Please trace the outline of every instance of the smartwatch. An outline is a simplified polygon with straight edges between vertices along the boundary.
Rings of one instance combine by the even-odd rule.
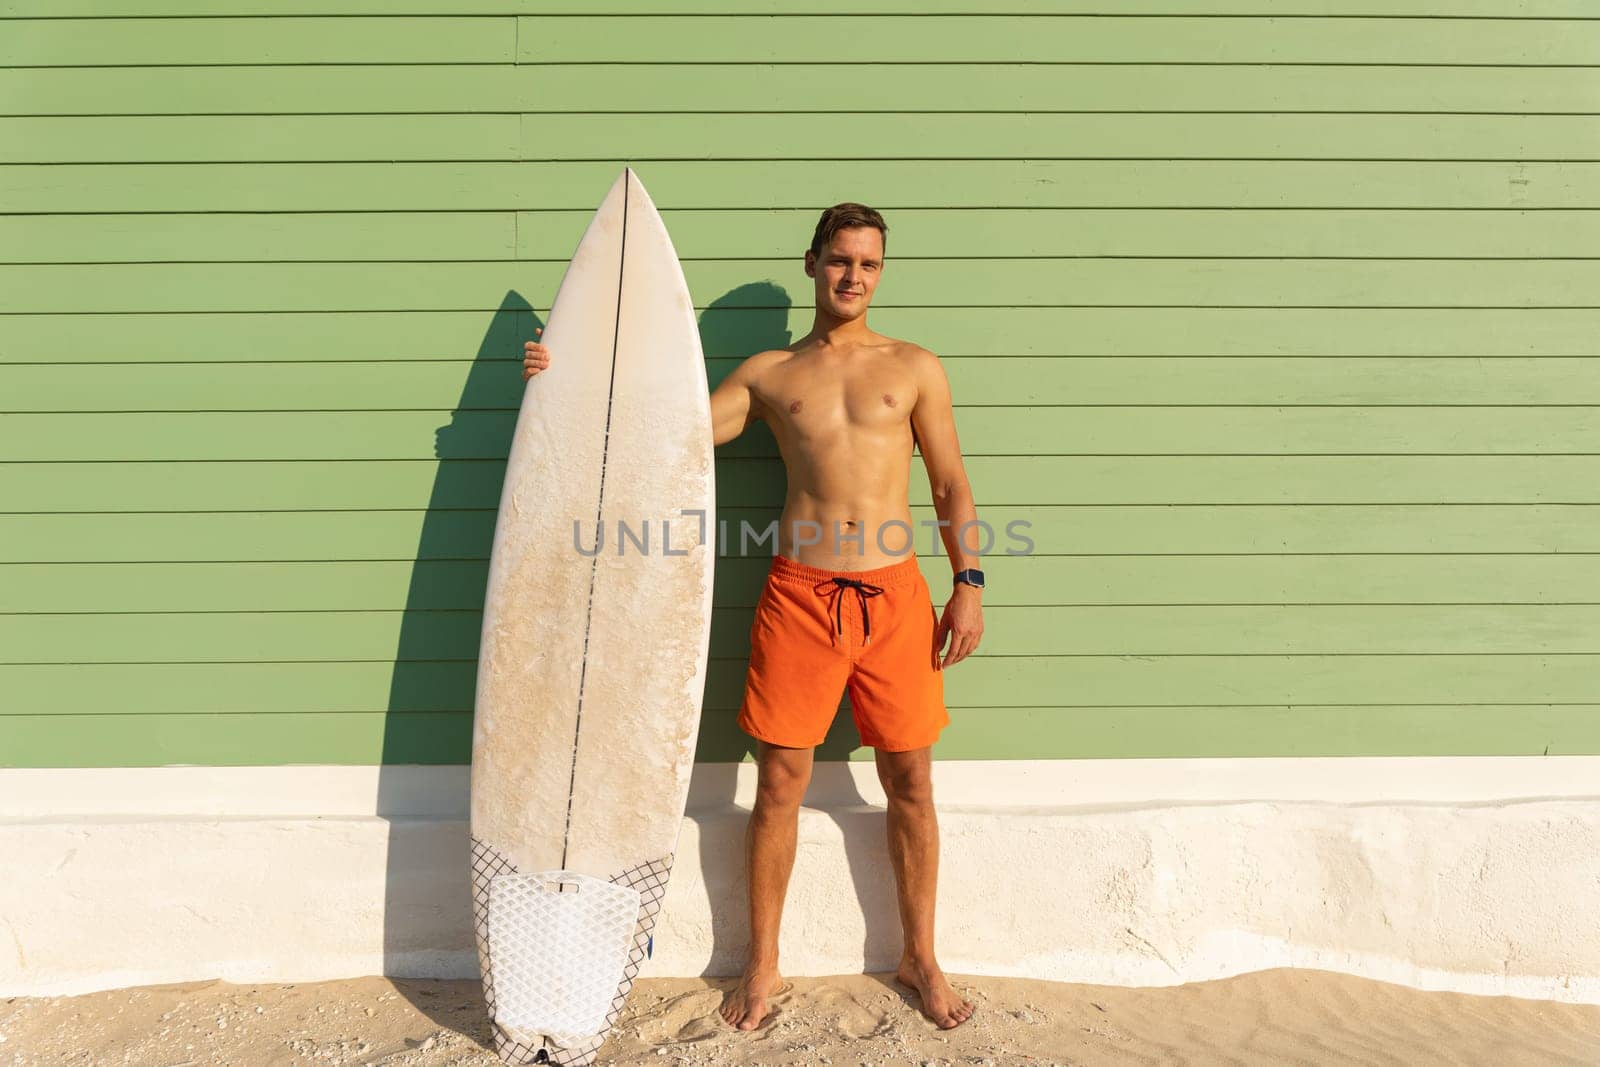
[[[983,570],[968,568],[957,572],[953,577],[954,583],[965,583],[982,589],[985,583]]]

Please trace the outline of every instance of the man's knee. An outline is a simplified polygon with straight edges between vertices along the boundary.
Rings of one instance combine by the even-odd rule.
[[[811,776],[810,750],[783,750],[766,754],[759,766],[756,803],[758,808],[797,809],[801,804]]]
[[[880,781],[891,804],[906,805],[930,805],[932,801],[932,785],[930,768],[926,763],[915,762],[903,764],[894,764],[880,767],[879,773]]]

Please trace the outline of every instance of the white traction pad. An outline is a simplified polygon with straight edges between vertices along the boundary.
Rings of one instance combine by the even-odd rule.
[[[641,905],[640,892],[627,886],[574,872],[554,871],[500,875],[490,882],[486,918],[490,942],[495,946],[491,966],[496,999],[495,1020],[510,1033],[524,1039],[544,1034],[559,1045],[574,1045],[607,1029],[609,1013],[628,962]]]
[[[497,1020],[492,947],[488,938],[487,916],[490,887],[499,876],[520,873],[506,857],[489,844],[475,837],[471,838],[473,922],[480,960],[480,972],[494,1049],[503,1063],[510,1065],[546,1063],[560,1067],[591,1067],[607,1035],[600,1033],[576,1044],[556,1046],[541,1035],[520,1039],[511,1035]],[[629,992],[650,952],[654,927],[663,902],[674,858],[669,854],[623,869],[607,880],[636,890],[641,903],[629,958],[608,1013],[608,1028],[614,1026],[624,1007]]]

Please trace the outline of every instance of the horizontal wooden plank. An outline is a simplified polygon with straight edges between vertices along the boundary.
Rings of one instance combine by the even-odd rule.
[[[1208,405],[1491,406],[1600,404],[1600,357],[1520,358],[1239,358],[946,356],[941,359],[963,427],[967,413],[983,406]],[[148,412],[342,410],[515,411],[524,392],[520,360],[488,360],[188,363],[78,363],[0,364],[0,410],[11,412]],[[737,357],[714,357],[706,362],[712,388],[742,361]]]
[[[1600,704],[1517,704],[1427,705],[1070,707],[950,708],[951,720],[936,749],[939,759],[997,759],[1178,758],[1270,756],[1432,756],[1600,754]],[[156,766],[182,764],[221,766],[306,763],[373,765],[381,763],[467,764],[471,749],[471,716],[463,713],[284,713],[270,714],[0,715],[0,767]],[[737,762],[750,757],[754,743],[736,728],[733,712],[711,709],[702,718],[696,757],[699,762]],[[871,760],[873,750],[860,748],[848,713],[838,715],[818,758]]]
[[[665,160],[782,160],[795,157],[796,144],[827,144],[839,126],[837,114],[788,114],[776,123],[769,114],[690,114],[226,115],[60,115],[0,118],[0,163],[346,162],[468,160],[609,160],[614,163]],[[1062,114],[871,112],[852,116],[850,151],[857,158],[961,158],[967,160],[1062,158],[1257,158],[1292,160],[1594,160],[1600,153],[1600,118],[1590,115]]]
[[[675,13],[629,17],[520,18],[518,61],[525,63],[909,63],[932,62],[972,63],[1391,64],[1592,64],[1600,48],[1600,21],[1402,19],[1217,17],[1213,14],[1151,18],[1110,14],[965,17],[922,13],[896,16],[866,15],[851,17],[849,32],[841,33],[837,15],[820,15],[771,19]],[[62,52],[72,55],[77,40],[63,33]]]
[[[1594,504],[1392,504],[1388,505],[1104,503],[992,505],[981,491],[977,513],[993,538],[978,545],[983,555],[1005,555],[1007,549],[1047,556],[1090,554],[1270,554],[1485,552],[1578,554],[1600,552]],[[0,515],[0,563],[97,563],[162,560],[176,563],[243,560],[487,560],[500,485],[487,483],[478,491],[458,484],[436,494],[434,509],[359,510],[347,502],[326,503],[323,509],[251,511],[276,501],[228,500],[235,510],[191,508],[176,514],[147,510],[115,513],[106,507],[120,501],[92,498],[103,510],[54,514],[20,511]],[[757,556],[773,551],[771,533],[780,516],[779,507],[753,508],[722,504],[716,515],[719,557]],[[926,503],[911,506],[917,552],[942,557],[944,550],[934,536],[935,510]],[[475,506],[453,506],[474,490],[489,498]],[[899,551],[903,538],[884,531],[885,551]]]
[[[0,118],[0,163],[58,163],[391,160],[519,160],[522,121],[515,114],[448,114],[348,115],[306,116],[302,115],[16,116]]]
[[[1028,506],[1289,506],[1584,505],[1600,502],[1600,461],[1593,456],[1193,456],[989,457],[968,455],[965,466],[981,508]],[[0,496],[9,511],[55,512],[248,511],[294,509],[493,508],[499,500],[504,461],[445,460],[116,462],[0,463]],[[773,516],[781,506],[785,475],[780,460],[727,458],[717,464],[720,508],[758,508]],[[915,459],[909,487],[912,506],[929,506],[927,483]]]
[[[873,306],[1006,307],[1010,306],[1449,307],[1594,307],[1600,298],[1600,260],[1109,259],[1037,258],[987,261],[980,266],[969,260],[905,260],[885,266]],[[564,260],[527,263],[386,263],[88,264],[0,265],[0,313],[134,312],[457,310],[480,305],[488,293],[554,293],[567,266]],[[683,265],[688,284],[700,304],[787,309],[811,301],[811,284],[792,260],[693,261]]]
[[[1594,505],[1450,506],[1113,506],[988,505],[979,484],[979,551],[986,557],[1033,554],[1048,556],[1235,553],[1310,557],[1323,554],[1460,552],[1579,553],[1600,551]],[[15,564],[201,563],[239,561],[488,560],[496,513],[493,508],[410,510],[217,511],[120,513],[0,514],[0,563]],[[715,530],[719,557],[770,556],[780,515],[776,502],[769,510],[722,505]],[[913,550],[940,561],[930,566],[939,574],[945,552],[932,507],[925,503],[912,507]],[[635,537],[649,535],[652,550],[660,552],[663,516],[627,517]],[[698,542],[698,520],[671,516],[674,545]],[[882,529],[883,552],[900,553],[908,540],[903,528]],[[581,546],[593,544],[593,515],[579,519]],[[832,530],[801,529],[822,544],[832,544]],[[616,552],[618,529],[608,524],[605,552]],[[877,545],[881,532],[875,525],[866,532],[867,546]],[[576,548],[569,534],[557,548]]]
[[[252,512],[0,514],[0,562],[35,564],[264,561],[447,560],[487,560],[495,521],[494,508],[472,510],[402,511],[329,510]],[[987,505],[980,507],[976,549],[985,556],[1038,554],[1060,556],[1124,549],[1126,553],[1174,551],[1181,542],[1193,553],[1212,551],[1271,554],[1312,552],[1302,531],[1310,523],[1300,508],[1257,508],[1249,519],[1231,514],[1239,508],[1169,510],[1163,521],[1155,521],[1142,509]],[[1581,505],[1544,512],[1555,528],[1531,540],[1523,510],[1479,508],[1472,518],[1501,520],[1465,543],[1506,545],[1513,536],[1525,539],[1523,551],[1551,551],[1549,544],[1587,543],[1580,527],[1593,519],[1592,508]],[[715,533],[720,557],[771,554],[780,516],[776,506],[768,510],[724,507],[718,511]],[[1404,528],[1370,542],[1394,551],[1393,545],[1424,543],[1428,534],[1457,545],[1470,519],[1436,505],[1378,511]],[[912,548],[932,557],[946,554],[932,508],[924,504],[912,509]],[[1338,531],[1323,538],[1349,551],[1349,527],[1372,520],[1374,509],[1323,509],[1319,514]],[[903,527],[870,525],[864,543],[894,554],[904,551],[908,538]],[[661,551],[663,516],[627,517],[631,535]],[[590,550],[595,530],[591,516],[575,520],[578,530],[551,547]],[[698,519],[670,516],[675,545],[698,543]],[[620,536],[616,524],[607,524],[605,552],[616,553]],[[832,530],[800,529],[820,544],[833,544]]]
[[[160,115],[15,116],[0,118],[0,163],[195,162],[417,160],[514,160],[522,158],[523,124],[519,115],[500,113],[372,115]],[[560,127],[559,118],[578,126],[586,116],[552,116],[551,130],[571,140],[571,131]],[[609,126],[648,127],[647,121],[613,115]]]
[[[1178,160],[948,161],[880,160],[849,167],[819,167],[811,160],[707,162],[661,161],[636,168],[658,206],[666,210],[809,209],[854,198],[885,211],[915,208],[1085,208],[1590,209],[1600,206],[1599,164],[1586,162]],[[376,211],[501,210],[591,210],[621,170],[620,162],[497,162],[14,164],[0,166],[0,193],[13,213]]]
[[[871,311],[875,329],[920,342],[944,356],[1190,357],[1585,357],[1597,354],[1600,308],[1478,309],[1386,308],[952,308],[887,306]],[[382,361],[483,360],[488,382],[502,374],[489,360],[520,360],[524,340],[545,320],[516,294],[502,302],[463,311],[194,313],[100,312],[0,315],[0,363],[199,362],[221,367],[243,361],[367,360]],[[739,357],[804,336],[812,325],[813,309],[808,303],[787,309],[715,307],[700,313],[702,342],[708,357]],[[1354,386],[1368,382],[1363,373],[1351,379]]]
[[[1573,703],[1592,702],[1600,655],[1346,655],[1005,657],[977,655],[946,671],[946,702],[961,707],[1053,705],[1163,705],[1181,693],[1185,705]],[[313,712],[471,712],[476,668],[471,662],[378,662],[322,663],[0,665],[0,687],[7,693],[9,713],[36,715],[116,714],[120,715]],[[739,708],[748,664],[742,659],[715,659],[707,667],[705,708],[726,712]]]
[[[1109,545],[1094,553],[1075,545],[1079,555],[985,556],[986,606],[1171,605],[1591,604],[1600,601],[1600,563],[1592,547],[1580,554],[1514,548],[1498,551],[1481,547],[1446,554],[1339,551],[1295,554],[1293,546],[1277,555],[1260,543],[1216,547],[1194,546],[1177,539],[1188,529],[1174,524],[1127,548]],[[17,564],[0,566],[0,612],[22,614],[244,611],[248,612],[480,610],[483,606],[487,564],[480,560],[308,561],[286,562]],[[752,547],[752,555],[719,558],[715,597],[720,607],[754,604],[770,560]],[[931,589],[949,589],[949,561],[920,540],[921,568]],[[1456,532],[1458,541],[1470,541],[1464,519]],[[1592,541],[1595,524],[1591,513],[1584,532]]]
[[[67,66],[413,63],[859,63],[906,63],[1467,64],[1502,65],[1590,64],[1600,45],[1600,25],[1593,21],[1404,19],[1172,16],[1160,19],[1100,14],[948,16],[927,13],[853,16],[849,34],[841,34],[834,14],[774,19],[674,12],[625,18],[514,16],[253,17],[230,12],[229,17],[163,18],[160,34],[147,34],[148,18],[22,19],[12,21],[0,42],[0,65]]]
[[[481,610],[418,610],[407,611],[327,612],[88,613],[0,614],[0,655],[7,663],[319,661],[378,660],[476,660],[479,652]],[[742,616],[747,631],[754,611],[749,608],[719,608],[713,625],[723,648],[728,646],[730,616]]]
[[[785,114],[706,113],[490,113],[358,115],[93,115],[0,117],[0,163],[84,163],[513,160],[540,161],[615,161],[793,159],[808,145],[828,145],[829,154],[861,159],[1079,159],[1592,160],[1600,153],[1600,119],[1593,115],[1244,113],[1232,114],[989,112],[870,112],[851,115],[851,140],[837,140],[838,115],[805,112]]]
[[[433,17],[384,16],[376,18],[271,16],[257,17],[213,10],[198,18],[52,18],[11,20],[0,38],[0,65],[33,67],[150,66],[269,64],[279,65],[363,63],[515,63],[517,23],[515,16]]]
[[[591,64],[572,66],[489,64],[330,64],[320,65],[18,68],[0,69],[0,115],[410,113],[809,111],[1303,112],[1592,113],[1598,73],[1593,66],[1459,66],[1277,65],[1267,62],[1218,65],[1125,62],[1102,65],[986,64]],[[842,83],[850,86],[846,104],[832,88]]]
[[[811,0],[626,0],[557,4],[544,0],[260,0],[229,4],[229,15],[537,15],[544,19],[699,13],[729,17],[814,16],[831,8]],[[1593,7],[1585,0],[1517,0],[1515,15],[1507,15],[1506,0],[1410,0],[1382,4],[1369,0],[1235,0],[1227,5],[1228,14],[1291,17],[1490,19],[1510,21],[1535,18],[1593,19]],[[119,16],[153,18],[216,16],[216,6],[203,0],[0,0],[0,17],[79,18]],[[1099,0],[1010,0],[998,5],[971,0],[874,0],[871,4],[831,9],[853,17],[883,14],[962,14],[984,19],[999,14],[1105,14],[1105,4]],[[1125,0],[1117,5],[1119,13],[1161,17],[1218,15],[1216,0]]]
[[[141,715],[89,714],[78,716],[0,714],[0,767],[104,767],[176,765],[247,766],[295,764],[468,764],[471,757],[471,716],[458,713],[315,713],[289,712],[274,714],[164,714]]]
[[[950,259],[966,249],[981,249],[983,259],[1129,257],[1336,258],[1588,258],[1600,242],[1600,212],[1495,210],[1073,209],[949,209],[890,211],[889,266],[911,259]],[[592,214],[586,211],[485,211],[443,212],[55,214],[0,216],[0,261],[26,264],[200,261],[253,262],[493,261],[502,260],[565,262]],[[683,260],[789,260],[779,277],[796,290],[788,298],[807,308],[812,305],[800,267],[819,213],[811,209],[664,212],[676,249]]]
[[[1289,756],[1518,755],[1600,754],[1600,704],[1458,704],[1432,705],[1359,704],[1306,706],[1066,708],[951,709],[952,722],[940,738],[939,758],[984,759],[1075,758],[1204,758]],[[730,761],[746,742],[724,731],[702,730],[701,749]],[[873,758],[870,748],[851,758]]]
[[[849,111],[850,139],[839,139],[840,114],[802,110],[781,114],[728,111],[680,113],[519,113],[518,159],[635,161],[799,158],[826,152],[831,159],[1087,159],[1486,160],[1589,160],[1600,150],[1599,120],[1593,114],[1391,113],[1382,111],[1351,114],[1261,110],[1236,113],[1110,110],[1090,113],[1026,109],[1017,112]],[[36,123],[63,152],[54,161],[117,162],[116,147],[123,144],[130,160],[158,162],[176,138],[192,146],[178,160],[278,158],[261,152],[295,145],[300,137],[325,141],[333,124],[364,123],[345,148],[328,145],[332,154],[296,157],[322,160],[447,158],[431,152],[426,136],[435,126],[399,127],[409,116],[322,116],[134,117],[103,118],[70,116],[9,120]],[[66,143],[60,131],[87,122],[120,124],[105,130],[107,143]],[[306,124],[291,131],[273,124],[258,142],[246,141],[251,123],[290,123]],[[246,126],[217,133],[217,140],[197,143],[213,121]],[[378,137],[393,155],[351,154]],[[141,142],[128,136],[146,123],[157,124]]]
[[[40,565],[0,565],[0,613],[221,611],[388,610],[480,610],[485,602],[487,561],[477,560],[333,561]]]
[[[978,406],[956,411],[962,453],[972,457],[1162,455],[1345,456],[1454,455],[1465,457],[1542,454],[1600,456],[1600,407],[1390,406],[1191,406]],[[195,460],[310,460],[505,459],[517,417],[515,411],[441,410],[12,413],[0,422],[0,453],[12,461]],[[721,450],[722,456],[757,458],[775,455],[766,438],[748,434]],[[730,481],[737,485],[740,471],[729,469]]]
[[[1600,605],[1371,605],[1013,606],[986,604],[980,654],[1005,656],[1416,655],[1600,654]],[[480,611],[418,611],[407,612],[131,613],[0,615],[0,663],[20,664],[182,662],[478,661]],[[717,607],[712,618],[710,655],[717,659],[749,657],[752,607]],[[950,590],[930,587],[936,608],[943,606]]]

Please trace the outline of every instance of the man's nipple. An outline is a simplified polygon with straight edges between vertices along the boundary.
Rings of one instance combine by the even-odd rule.
[[[888,393],[882,394],[882,400],[887,406],[892,408],[897,406],[897,402],[893,395]]]
[[[792,414],[796,414],[801,411],[803,404],[803,400],[799,399],[794,399],[789,406],[789,412]]]

